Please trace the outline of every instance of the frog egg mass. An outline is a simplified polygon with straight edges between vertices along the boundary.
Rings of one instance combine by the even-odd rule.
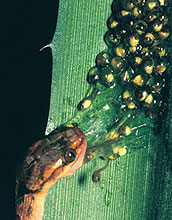
[[[152,114],[163,112],[162,102],[164,97],[162,95],[165,88],[165,84],[167,80],[167,74],[169,63],[169,45],[170,33],[171,31],[169,25],[169,9],[167,0],[113,0],[111,7],[111,14],[107,21],[107,26],[108,30],[104,36],[104,40],[107,46],[106,50],[98,54],[95,62],[95,66],[90,69],[88,73],[87,80],[91,86],[100,91],[103,87],[110,88],[116,84],[121,87],[123,91],[123,96],[121,93],[121,106],[123,105],[127,109],[142,109],[148,117],[152,118]],[[87,108],[91,105],[91,98],[90,98],[89,103],[85,100],[81,101],[80,106],[80,110],[83,110]],[[93,98],[96,96],[93,95],[89,96]]]

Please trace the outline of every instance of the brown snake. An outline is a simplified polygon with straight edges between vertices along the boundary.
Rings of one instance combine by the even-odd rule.
[[[64,127],[60,129],[56,129],[43,139],[38,141],[29,148],[29,151],[25,159],[17,177],[16,192],[16,220],[41,220],[43,216],[44,208],[44,204],[46,195],[51,186],[59,179],[64,177],[69,176],[75,172],[75,170],[82,166],[87,144],[84,133],[77,127],[75,126],[73,127]]]

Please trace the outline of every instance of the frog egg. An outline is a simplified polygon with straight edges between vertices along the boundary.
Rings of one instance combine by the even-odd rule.
[[[130,76],[128,72],[129,71],[124,71],[126,72],[122,72],[120,76],[121,82],[122,85],[127,84],[130,80]]]
[[[158,34],[159,34],[159,38],[163,40],[168,38],[170,34],[171,30],[170,32],[170,27],[166,25],[166,27],[165,25],[162,29]]]
[[[122,19],[122,23],[121,21],[123,27],[127,29],[132,30],[134,26],[136,20],[134,16],[130,15],[127,16]]]
[[[133,109],[136,108],[136,105],[132,97],[130,92],[127,90],[123,93],[123,99],[124,101],[127,105],[129,109]]]
[[[131,96],[130,92],[127,90],[123,93],[123,98],[124,100],[128,100]]]
[[[156,96],[150,93],[144,101],[143,104],[144,109],[145,107],[145,111],[146,115],[147,115],[152,119],[153,119],[155,115],[153,114],[156,113],[161,114],[162,110],[163,110],[162,107],[162,101],[160,97],[156,97]]]
[[[133,69],[130,68],[122,72],[120,76],[121,84],[123,85],[129,83],[132,77],[132,76],[134,73]]]
[[[113,15],[116,16],[116,15],[121,9],[121,2],[119,1],[113,1],[111,5],[111,10]]]
[[[122,40],[122,38],[124,38],[127,33],[127,30],[121,26],[117,26],[115,30],[114,31],[115,35]]]
[[[141,7],[134,7],[132,11],[133,16],[137,18],[137,19],[141,19],[143,15],[143,11],[142,11]]]
[[[124,147],[119,148],[119,155],[122,156],[126,155],[127,153],[127,146],[122,146]]]
[[[109,17],[107,21],[107,27],[111,30],[116,28],[118,24],[117,18],[116,20],[113,15]]]
[[[150,59],[151,58],[153,53],[152,52],[149,48],[150,47],[143,47],[140,53],[140,54],[142,57],[142,59]]]
[[[132,54],[136,56],[138,55],[139,56],[140,55],[143,48],[141,44],[136,45],[138,46],[132,46],[134,47],[130,46],[129,49],[130,54]]]
[[[114,160],[115,158],[119,158],[115,155],[113,154],[112,153],[109,157],[110,160]]]
[[[159,10],[160,4],[159,6],[159,1],[157,0],[147,0],[145,4],[146,8],[147,11],[147,9],[151,11],[158,10]]]
[[[122,71],[124,67],[124,63],[122,58],[118,56],[116,57],[114,57],[111,61],[111,65],[114,72],[115,74],[116,72],[116,74],[121,72]]]
[[[131,109],[131,110],[136,108],[136,104],[134,102],[130,102],[129,104],[128,102],[128,108]]]
[[[123,132],[125,136],[129,136],[131,134],[131,130],[129,126],[126,126],[123,130]]]
[[[114,79],[113,70],[108,66],[106,67],[102,69],[101,68],[100,75],[100,83],[105,86],[108,87],[112,86],[114,83]]]
[[[150,60],[147,60],[145,61],[143,66],[145,73],[150,74],[152,74],[154,66],[153,61],[149,59]]]
[[[150,77],[150,78],[147,82],[146,84],[148,85],[152,93],[160,93],[160,92],[165,86],[165,78],[161,78],[163,77],[159,75],[155,76]]]
[[[149,23],[153,21],[158,17],[156,13],[155,12],[151,12],[149,11],[145,13],[144,16],[144,21],[147,23]]]
[[[155,39],[154,35],[152,34],[154,33],[146,33],[143,41],[144,41],[145,45],[150,46],[152,45]]]
[[[133,69],[137,68],[142,62],[142,58],[139,56],[130,56],[129,61],[128,59],[129,64],[133,67]]]
[[[135,23],[134,28],[139,35],[143,34],[143,32],[144,34],[148,25],[147,24],[147,23],[142,20],[140,20]]]
[[[126,10],[130,11],[134,8],[135,4],[134,4],[133,0],[124,0],[123,3],[123,8]]]
[[[104,40],[108,47],[114,47],[120,43],[121,42],[121,38],[114,33],[113,33],[109,31],[107,32],[106,33],[104,37]]]
[[[149,105],[153,102],[154,98],[153,100],[153,95],[151,94],[149,94],[144,101],[146,101],[144,102]]]
[[[114,80],[114,75],[111,73],[106,75],[106,79],[107,83],[112,83]]]
[[[156,59],[155,62],[154,73],[162,75],[160,74],[162,74],[166,71],[168,64],[168,62],[166,58],[164,57],[160,60]]]
[[[129,44],[133,47],[138,45],[139,43],[139,37],[138,33],[136,33],[132,34],[129,38]]]
[[[127,154],[127,146],[121,146],[123,147],[117,146],[116,145],[113,149],[113,154],[116,155],[123,156]]]
[[[122,10],[121,13],[122,17],[126,16],[130,14],[128,11],[124,10]]]
[[[168,0],[159,0],[160,6],[166,6],[164,7],[168,6],[169,3]]]
[[[166,24],[168,22],[169,18],[169,16],[167,12],[162,12],[159,17],[160,18],[158,18],[161,23],[162,21],[162,24]]]
[[[96,58],[96,63],[97,67],[103,68],[104,67],[109,64],[110,57],[109,53],[106,52],[102,52],[98,54]]]
[[[165,67],[162,63],[159,65],[155,66],[155,68],[154,72],[160,74],[164,73],[166,69],[166,65]]]
[[[83,100],[79,103],[77,107],[79,111],[83,111],[91,106],[91,102],[92,103],[90,99],[85,99]]]
[[[162,22],[158,21],[160,20],[155,20],[152,25],[152,29],[156,32],[162,31],[161,30],[163,26]]]
[[[130,53],[134,53],[133,54],[137,52],[137,47],[135,46],[131,47],[133,46],[129,47],[129,49]]]
[[[108,134],[107,139],[114,139],[114,140],[119,138],[119,136],[120,136],[118,132],[114,130],[115,131],[112,131]]]
[[[156,57],[161,57],[159,58],[163,57],[168,54],[168,50],[165,45],[161,44],[158,45],[152,48],[152,50],[154,54]]]
[[[118,46],[114,48],[115,55],[116,55],[123,58],[126,56],[126,50],[124,48],[124,44],[122,44],[118,45]]]
[[[140,75],[135,76],[134,80],[133,78],[133,83],[138,86],[142,86],[144,83],[143,77],[139,74]]]
[[[96,66],[92,67],[89,71],[87,75],[87,79],[88,83],[92,84],[96,84],[98,82],[99,78],[99,72]]]
[[[142,102],[143,101],[147,98],[148,94],[146,90],[142,88],[137,88],[135,91],[135,95],[138,100]]]
[[[122,7],[117,11],[116,11],[115,15],[114,13],[112,14],[116,16],[114,17],[118,18],[116,19],[121,22],[124,18],[129,16],[130,14],[131,13],[127,10],[126,10]]]

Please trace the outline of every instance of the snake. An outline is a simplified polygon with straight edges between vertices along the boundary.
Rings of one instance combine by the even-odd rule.
[[[81,129],[75,125],[72,127],[64,127],[58,128],[53,131],[43,139],[39,140],[30,147],[26,156],[18,172],[16,179],[16,220],[41,220],[43,217],[45,198],[48,191],[54,183],[60,179],[73,174],[77,169],[83,165],[83,161],[84,157],[86,151],[87,143],[85,136]]]
[[[93,180],[97,183],[99,180],[100,172],[106,168],[110,160],[126,154],[126,148],[124,138],[130,135],[131,130],[128,126],[128,122],[141,112],[145,112],[145,116],[152,120],[158,115],[163,115],[167,100],[165,93],[166,81],[168,81],[167,72],[169,64],[168,53],[169,55],[169,45],[168,38],[171,34],[171,30],[169,26],[169,9],[167,0],[139,0],[135,1],[127,0],[113,0],[111,7],[112,13],[108,19],[107,24],[108,30],[105,35],[104,39],[108,49],[99,53],[96,58],[96,64],[88,72],[87,80],[90,85],[90,89],[78,106],[79,115],[74,118],[84,123],[87,133],[82,131],[75,123],[72,127],[64,126],[56,129],[44,138],[38,141],[30,147],[28,152],[17,175],[16,186],[16,220],[41,220],[43,217],[45,198],[48,191],[54,183],[60,179],[71,175],[85,163],[90,161],[100,156],[106,160],[106,165],[93,173]],[[91,138],[101,143],[92,143],[94,146],[86,151],[87,141],[89,146],[88,135],[86,142],[85,134],[92,134],[91,129],[100,133]],[[105,117],[103,110],[117,113],[117,108],[119,109],[118,114],[118,120]],[[117,96],[117,101],[111,101],[108,96],[113,97],[112,100]],[[102,98],[102,102],[96,101]],[[113,122],[120,123],[117,126]],[[125,115],[119,120],[122,114]],[[97,129],[97,125],[102,128]],[[106,124],[101,123],[104,120]]]

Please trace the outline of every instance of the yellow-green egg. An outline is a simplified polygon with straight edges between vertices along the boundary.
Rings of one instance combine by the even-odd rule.
[[[96,64],[97,66],[102,68],[109,64],[110,56],[108,53],[109,52],[102,52],[98,54],[96,58]]]
[[[110,74],[106,75],[106,79],[108,83],[112,83],[114,80],[114,76],[111,72]]]
[[[161,30],[163,26],[163,24],[161,22],[157,21],[155,22],[154,22],[153,26],[153,30],[157,32],[161,31]]]
[[[141,64],[142,60],[142,58],[138,56],[135,57],[135,62],[137,65]]]
[[[115,129],[114,131],[110,132],[107,137],[107,139],[114,139],[114,140],[118,138],[119,138],[119,134]]]
[[[90,84],[94,84],[98,82],[99,78],[99,71],[95,65],[94,67],[92,67],[89,71],[87,75],[87,80]]]
[[[120,57],[125,57],[126,53],[125,48],[124,50],[123,45],[120,45],[116,47],[115,50],[116,55]]]
[[[138,89],[140,88],[136,89],[135,94],[137,99],[142,102],[143,101],[145,100],[148,95],[147,91],[143,90],[145,89]]]
[[[129,44],[133,47],[138,45],[139,43],[139,36],[136,34],[134,34],[130,36],[129,40]]]
[[[153,70],[153,66],[154,68],[153,63],[151,60],[149,60],[145,62],[144,65],[144,69],[147,74],[152,74]]]
[[[136,106],[134,102],[130,102],[128,105],[128,108],[131,109],[137,108],[136,107]]]
[[[141,51],[141,53],[142,57],[147,59],[148,58],[152,56],[152,52],[149,47],[143,47]]]
[[[130,68],[122,72],[120,76],[121,82],[121,84],[125,84],[129,82],[131,79],[134,73],[134,71]]]
[[[146,31],[147,25],[148,27],[147,23],[142,20],[137,20],[139,21],[136,21],[135,25],[135,29],[140,36],[142,34]]]
[[[141,75],[137,75],[133,80],[133,83],[139,86],[142,86],[144,81],[143,80],[142,76]]]
[[[154,47],[153,48],[153,52],[154,52],[156,56],[160,57],[164,57],[168,51],[164,46],[163,44],[160,44]]]
[[[132,12],[135,17],[138,17],[139,16],[139,12],[138,7],[135,7]]]
[[[129,92],[130,91],[125,91],[123,94],[123,99],[127,99],[131,96]]]
[[[147,6],[149,10],[153,10],[157,8],[159,5],[159,4],[158,0],[147,0],[146,3]]]
[[[110,16],[107,22],[107,25],[109,29],[113,29],[117,27],[118,23],[118,21],[113,17],[115,16]]]
[[[162,28],[162,29],[159,33],[159,37],[164,40],[165,39],[169,37],[170,33],[170,28],[166,26],[167,27]]]
[[[146,103],[150,105],[153,101],[153,97],[152,94],[149,94],[145,100],[145,104]]]
[[[148,33],[145,35],[144,42],[146,45],[152,45],[155,38],[153,34],[152,33]]]
[[[166,65],[165,67],[162,63],[161,65],[157,65],[155,68],[155,72],[160,73],[158,74],[163,74],[161,73],[165,72],[166,68]]]
[[[124,10],[122,10],[121,13],[122,16],[126,16],[130,13],[128,11]]]
[[[130,47],[129,48],[129,49],[131,53],[135,53],[136,51],[136,46],[132,46]]]
[[[126,126],[123,130],[124,134],[127,136],[129,136],[131,134],[131,130],[129,126]]]
[[[119,44],[120,42],[120,37],[119,37],[114,33],[110,32],[112,31],[107,31],[104,37],[105,43],[106,43],[108,47],[113,47]]]
[[[148,23],[152,22],[157,18],[157,14],[155,12],[149,11],[145,13],[144,17],[144,21]]]
[[[167,6],[169,2],[168,0],[159,0],[160,6]]]
[[[127,151],[127,146],[119,147],[121,146],[115,146],[113,149],[113,153],[116,155],[122,156],[126,155]]]
[[[115,73],[117,73],[121,72],[123,66],[123,62],[122,58],[118,56],[119,57],[114,57],[111,61],[111,65]]]
[[[89,108],[91,104],[91,100],[87,99],[83,101],[82,104],[83,108],[85,109]]]

